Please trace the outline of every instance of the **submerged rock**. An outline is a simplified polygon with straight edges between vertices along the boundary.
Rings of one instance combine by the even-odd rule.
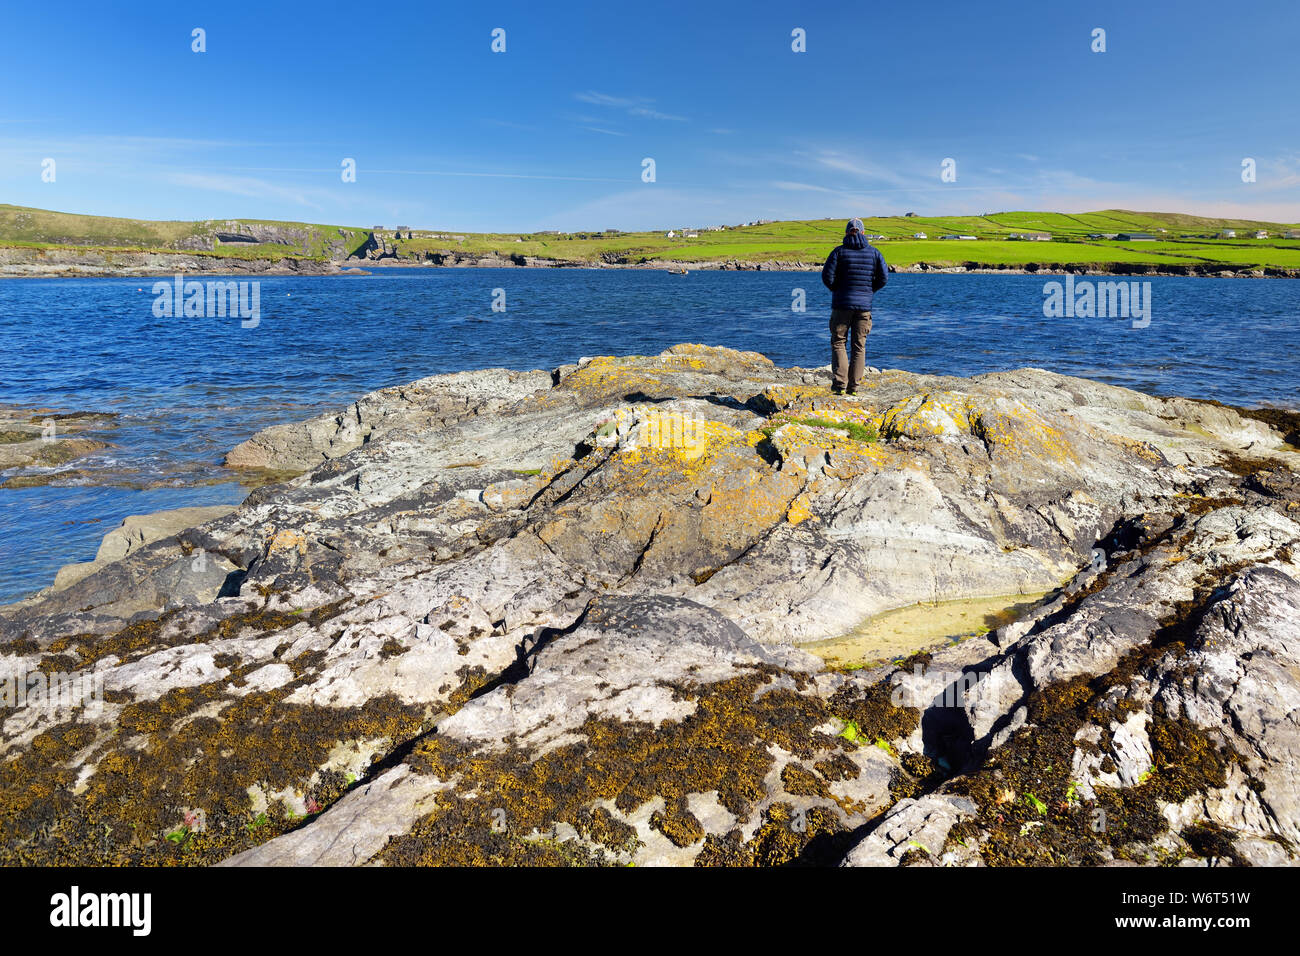
[[[1300,490],[1295,455],[1272,424],[1219,405],[1142,394],[1030,368],[966,379],[872,370],[857,397],[831,396],[827,370],[779,369],[759,354],[679,345],[657,356],[594,357],[548,372],[468,371],[371,393],[343,412],[266,430],[230,452],[228,464],[298,475],[257,489],[236,509],[157,521],[34,600],[0,609],[0,859],[9,862],[308,864],[945,864],[1295,861],[1300,683]],[[1026,617],[954,644],[929,638],[909,660],[833,670],[797,645],[842,636],[876,614],[918,603],[1046,592]],[[75,707],[33,704],[73,676],[98,690]]]

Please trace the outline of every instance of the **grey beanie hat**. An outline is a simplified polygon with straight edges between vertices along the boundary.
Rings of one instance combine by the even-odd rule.
[[[845,233],[847,234],[854,231],[861,232],[865,232],[861,219],[855,218],[849,220],[846,226]]]

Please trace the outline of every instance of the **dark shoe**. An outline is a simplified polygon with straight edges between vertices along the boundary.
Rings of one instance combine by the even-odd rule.
[[[846,390],[846,394],[851,396],[856,394],[856,387],[851,387]]]
[[[832,385],[831,390],[832,394],[837,395],[843,394],[844,389],[837,385]]]

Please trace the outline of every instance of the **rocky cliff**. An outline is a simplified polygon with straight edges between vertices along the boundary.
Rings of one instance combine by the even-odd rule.
[[[0,681],[90,673],[103,684],[102,700],[74,710],[9,705],[0,714],[0,857],[5,863],[110,862],[265,864],[917,864],[1294,863],[1299,852],[1300,457],[1266,417],[1187,399],[1162,399],[1031,368],[964,379],[872,370],[857,397],[830,395],[826,370],[780,369],[758,354],[684,345],[655,356],[600,357],[542,372],[463,371],[369,394],[341,412],[265,430],[229,453],[228,464],[299,475],[258,489],[238,509],[177,533],[169,523],[64,588],[0,611]],[[1025,615],[948,640],[922,639],[897,659],[830,667],[808,648],[908,604],[1046,593]]]

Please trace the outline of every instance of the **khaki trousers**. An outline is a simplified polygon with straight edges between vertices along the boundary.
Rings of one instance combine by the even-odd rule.
[[[872,326],[871,312],[833,308],[830,317],[832,379],[834,387],[854,389],[863,377],[865,365],[865,343]],[[845,344],[851,333],[851,366]]]

